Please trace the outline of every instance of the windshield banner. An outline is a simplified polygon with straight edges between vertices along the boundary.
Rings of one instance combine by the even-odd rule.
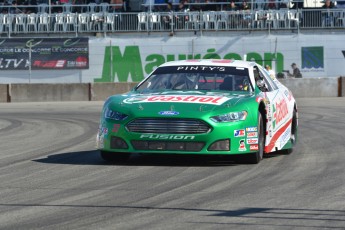
[[[8,38],[4,38],[0,40],[0,70],[29,70],[31,66],[31,70],[62,69],[89,69],[89,38]]]

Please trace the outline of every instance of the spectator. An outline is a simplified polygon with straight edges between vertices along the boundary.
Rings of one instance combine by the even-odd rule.
[[[227,4],[226,10],[229,11],[229,24],[230,28],[237,28],[239,21],[238,23],[239,18],[237,13],[235,12],[238,11],[238,6],[237,6],[235,1],[233,0],[231,0],[230,4],[228,6]]]
[[[37,13],[37,0],[28,0],[24,2],[24,5],[27,5],[27,14],[32,13]]]
[[[239,9],[242,10],[248,11],[251,10],[250,6],[247,2],[246,0],[243,0],[241,5],[240,5]]]
[[[178,11],[181,12],[189,12],[190,10],[188,3],[188,0],[181,0],[178,7]]]
[[[10,7],[9,12],[11,14],[15,14],[22,13],[22,12],[18,7],[17,1],[12,1],[12,7]]]
[[[275,79],[275,73],[271,68],[271,66],[267,65],[266,64],[265,68],[269,74],[271,78],[271,79]]]
[[[205,5],[203,7],[203,11],[216,11],[217,9],[216,5],[214,0],[205,0]]]
[[[242,27],[248,28],[246,27],[250,27],[252,16],[250,10],[251,12],[251,7],[247,2],[246,0],[243,0],[241,5],[239,6],[239,10],[242,10],[243,12],[243,14],[241,16],[241,22],[240,20]]]
[[[84,0],[73,0],[72,3],[72,4],[77,6],[73,7],[73,12],[76,13],[81,13],[85,11],[87,11],[83,9],[83,6],[80,6],[85,4]]]
[[[323,26],[333,26],[333,21],[334,19],[332,13],[328,12],[323,12],[322,18],[322,22]],[[334,5],[332,1],[330,0],[326,0],[323,6],[321,7],[324,9],[330,9],[334,8]]]
[[[167,2],[166,4],[166,8],[165,8],[164,12],[167,12],[167,14],[164,14],[164,16],[162,18],[163,25],[165,29],[171,28],[171,27],[173,23],[173,17],[177,17],[174,14],[173,6],[171,2]],[[174,21],[176,21],[175,19]]]
[[[278,9],[285,9],[290,8],[290,0],[279,0],[278,3]]]
[[[227,11],[237,11],[238,9],[238,8],[234,0],[232,0],[228,6],[227,7]]]
[[[334,3],[330,0],[326,0],[323,6],[322,7],[322,8],[331,9],[329,8],[334,8]]]
[[[296,64],[297,63],[292,63],[291,66],[293,70],[293,71],[292,75],[289,71],[287,71],[287,75],[290,77],[298,78],[302,78],[302,75],[299,69]]]
[[[124,1],[122,0],[111,0],[111,4],[113,5],[112,7],[112,11],[115,12],[121,12],[123,11]],[[154,6],[154,0],[151,0],[152,7]],[[150,9],[152,10],[154,8]]]
[[[277,8],[276,5],[276,1],[274,0],[268,0],[267,9],[276,9]]]

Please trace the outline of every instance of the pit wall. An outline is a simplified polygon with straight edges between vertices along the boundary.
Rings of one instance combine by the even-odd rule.
[[[55,84],[0,84],[0,102],[41,102],[74,101],[103,101],[112,94],[121,94],[130,91],[137,83],[132,82],[130,83],[91,83]],[[302,79],[285,79],[279,80],[290,89],[296,98],[302,98],[306,97],[310,98],[325,97],[345,97],[345,77],[340,77],[338,78],[324,78]]]

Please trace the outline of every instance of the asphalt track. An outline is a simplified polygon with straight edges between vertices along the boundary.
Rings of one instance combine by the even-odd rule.
[[[207,159],[186,157],[180,158],[170,156],[162,157],[135,156],[126,164],[108,164],[101,160],[95,148],[95,138],[102,102],[36,103],[20,103],[0,104],[0,229],[171,229],[341,229],[345,228],[345,98],[315,98],[313,99],[297,99],[299,110],[299,140],[294,152],[289,155],[274,155],[267,157],[258,165],[244,165],[236,164],[226,159]]]

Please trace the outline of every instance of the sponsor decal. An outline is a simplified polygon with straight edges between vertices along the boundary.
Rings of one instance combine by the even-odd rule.
[[[273,124],[273,128],[274,128],[280,124],[283,119],[287,116],[288,112],[288,107],[287,103],[283,98],[280,102],[276,102],[274,106],[273,107],[273,118],[274,116]]]
[[[67,63],[67,67],[73,67],[82,68],[87,67],[88,63],[88,58],[82,56],[78,56],[80,57],[77,57],[75,61],[68,61]]]
[[[112,132],[118,132],[119,129],[121,125],[119,124],[113,124]]]
[[[88,38],[67,39],[57,38],[27,39],[29,38],[12,38],[0,41],[0,69],[17,70],[23,70],[31,68],[34,70],[43,69],[89,69],[89,63],[88,56],[89,58]],[[29,60],[29,56],[31,56],[31,60]]]
[[[317,72],[324,71],[324,47],[320,46],[316,47],[303,47],[301,48],[302,58],[302,64],[301,66],[303,71],[306,72]]]
[[[257,127],[247,127],[246,130],[248,132],[256,132],[257,131]]]
[[[98,131],[96,139],[97,148],[101,149],[104,148],[105,137],[108,133],[108,128],[106,127],[104,127],[100,125],[98,129]]]
[[[251,145],[250,146],[250,150],[258,150],[259,149],[259,145],[257,144],[253,144]]]
[[[269,100],[267,98],[267,94],[265,93],[261,93],[256,97],[256,101],[257,103],[264,102],[265,104],[265,105],[269,104]]]
[[[245,130],[241,129],[243,130],[234,130],[234,137],[244,137],[245,135]]]
[[[102,135],[107,135],[108,133],[108,128],[104,127],[100,127],[99,130],[99,134]]]
[[[291,101],[292,99],[292,94],[290,90],[289,93],[288,100]]]
[[[160,134],[143,134],[139,136],[141,137],[139,138],[144,139],[148,139],[165,140],[192,140],[196,137],[195,136],[179,135]]]
[[[258,144],[258,138],[249,138],[251,139],[247,139],[247,144]]]
[[[179,71],[210,71],[224,72],[225,71],[225,67],[217,66],[178,66],[176,70]]]
[[[80,41],[80,39],[75,40],[71,39],[68,39],[64,41],[63,44],[66,48],[67,47],[73,46],[79,43]]]
[[[144,96],[128,98],[122,102],[130,104],[135,103],[156,102],[165,102],[186,103],[191,103],[210,104],[219,105],[224,103],[225,102],[229,99],[228,97],[220,96],[204,96],[184,95],[160,95],[156,96]]]
[[[283,133],[280,140],[280,148],[282,148],[288,141],[290,137],[291,131],[291,127],[289,126]]]
[[[239,151],[246,151],[245,140],[243,139],[239,141]]]
[[[97,148],[101,149],[104,148],[104,136],[102,135],[100,136],[99,134],[97,137]]]
[[[67,61],[65,60],[53,60],[47,61],[35,60],[33,64],[33,67],[42,68],[64,68],[65,65]]]
[[[264,59],[266,63],[272,65],[271,60],[273,57],[277,67],[276,71],[281,72],[283,68],[285,58],[283,54],[279,52],[257,52],[254,50],[249,50],[245,53],[236,53],[228,47],[225,50],[210,46],[205,46],[204,49],[199,49],[197,53],[193,52],[187,53],[182,49],[183,52],[179,53],[177,49],[172,49],[172,52],[160,54],[143,46],[131,44],[127,46],[121,45],[105,46],[104,55],[103,60],[116,60],[116,65],[122,68],[114,68],[112,72],[109,75],[109,71],[114,63],[112,62],[104,62],[103,66],[102,75],[101,77],[94,80],[96,82],[139,82],[145,78],[149,74],[156,69],[159,65],[171,60],[190,60],[189,63],[198,62],[196,59],[204,59],[251,60],[261,63]],[[148,60],[157,60],[155,61],[146,61]]]
[[[186,62],[201,62],[201,60],[196,59],[192,59],[190,60],[186,60]]]
[[[256,132],[248,132],[247,135],[248,138],[258,137],[258,133]]]
[[[168,116],[172,116],[177,115],[180,113],[176,111],[161,111],[160,110],[159,115]]]
[[[278,140],[283,132],[287,130],[288,129],[292,122],[292,119],[288,120],[280,129],[275,132],[272,138],[268,144],[267,144],[265,148],[265,152],[269,153],[270,152],[274,151],[275,145]]]
[[[234,61],[232,60],[212,60],[213,63],[231,63]]]
[[[271,114],[272,116],[271,112],[271,108],[270,103],[267,103],[266,105],[267,117],[268,121],[271,121]]]
[[[265,99],[262,97],[257,97],[256,100],[257,103],[259,103],[263,100]]]
[[[28,40],[26,43],[26,47],[31,48],[32,48],[42,43],[43,39],[38,40],[32,39]]]
[[[29,66],[29,61],[25,61],[24,59],[8,59],[0,58],[0,69],[10,69],[12,65],[15,69],[17,68],[22,64],[26,66]]]

